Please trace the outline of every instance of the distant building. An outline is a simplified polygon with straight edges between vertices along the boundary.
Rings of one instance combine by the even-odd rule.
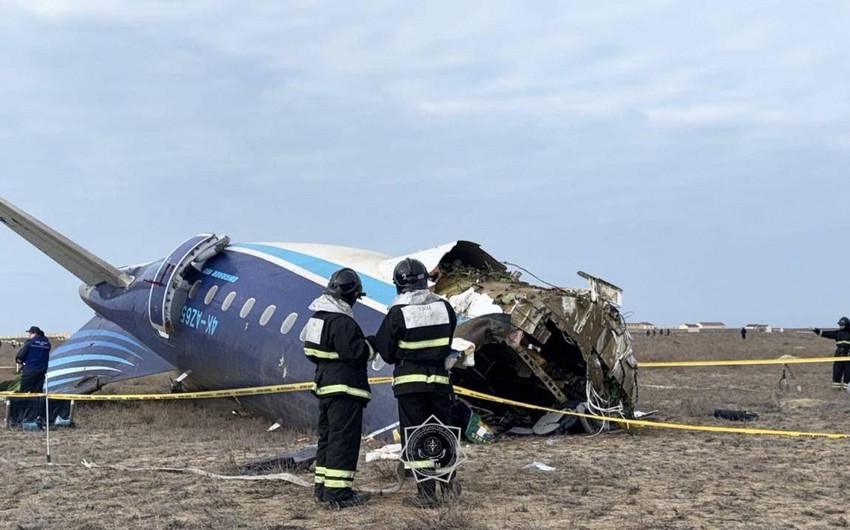
[[[759,332],[772,333],[774,328],[768,324],[747,324],[744,328],[750,331],[755,331]]]
[[[657,329],[655,325],[649,322],[634,322],[632,323],[627,323],[627,329],[631,331],[640,330],[652,330]]]
[[[27,334],[19,334],[17,335],[12,335],[0,336],[0,341],[7,341],[11,342],[13,341],[22,342],[26,341],[28,337]],[[45,336],[49,339],[66,340],[70,337],[70,334],[66,332],[59,333],[55,333],[45,332]]]
[[[686,331],[691,333],[695,333],[700,331],[701,328],[696,324],[684,323],[680,325],[679,325],[677,329]]]
[[[726,328],[725,324],[721,322],[697,322],[696,324],[700,330],[721,330]]]

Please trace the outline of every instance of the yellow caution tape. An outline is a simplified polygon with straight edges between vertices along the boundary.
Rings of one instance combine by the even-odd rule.
[[[312,390],[313,382],[303,382],[290,384],[207,391],[161,394],[81,394],[0,392],[0,397],[24,398],[46,396],[51,399],[68,399],[80,401],[113,401],[178,400],[238,397]],[[391,382],[393,377],[376,377],[369,380],[373,384],[382,384]]]
[[[638,368],[683,367],[720,366],[751,365],[790,364],[813,363],[838,362],[850,362],[850,357],[790,357],[786,358],[758,359],[720,360],[711,361],[707,360],[669,361],[646,361],[638,362]]]
[[[741,428],[684,424],[612,417],[581,413],[570,410],[561,410],[510,400],[455,386],[454,391],[458,394],[479,399],[515,406],[532,409],[599,420],[604,420],[629,426],[636,426],[698,431],[770,435],[839,439],[850,438],[850,434],[826,433],[763,429]]]
[[[530,409],[612,422],[627,426],[648,427],[695,431],[788,436],[837,439],[850,438],[850,434],[809,432],[768,429],[741,428],[673,423],[614,417],[582,413],[567,409],[561,410],[507,399],[475,391],[455,385],[454,390],[457,394],[493,402]],[[202,399],[247,396],[312,390],[313,382],[222,390],[166,394],[135,394],[113,395],[71,394],[47,394],[50,399],[68,399],[80,401],[125,401]],[[45,396],[46,394],[5,392],[0,392],[1,397],[24,398]],[[392,381],[392,377],[375,377],[368,380],[372,384],[385,384]]]
[[[221,390],[163,394],[123,394],[119,395],[99,394],[25,393],[0,392],[0,396],[9,397],[36,397],[47,396],[51,399],[70,399],[80,401],[132,401],[155,400],[178,400],[235,397],[312,390],[313,382],[309,383],[301,383]]]

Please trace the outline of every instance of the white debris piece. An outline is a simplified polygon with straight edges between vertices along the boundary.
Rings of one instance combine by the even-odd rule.
[[[535,468],[544,471],[554,471],[556,468],[540,462],[538,461],[532,461],[532,462],[523,466],[523,469],[528,469]]]
[[[470,367],[475,365],[474,358],[475,344],[462,338],[454,337],[451,343],[451,349],[454,351],[459,352],[459,359],[462,367]],[[446,366],[448,370],[450,367]]]
[[[379,460],[399,460],[401,456],[402,448],[401,444],[395,443],[397,444],[389,444],[375,450],[366,453],[365,460],[367,463]]]
[[[496,304],[492,298],[486,294],[476,292],[474,288],[470,288],[461,294],[449,297],[449,302],[452,306],[457,314],[466,316],[471,319],[484,315],[493,314],[500,314],[504,312],[500,306]]]

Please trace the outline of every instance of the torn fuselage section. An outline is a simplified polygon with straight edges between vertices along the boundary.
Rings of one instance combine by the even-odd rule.
[[[476,344],[474,366],[458,367],[451,372],[455,384],[508,399],[559,409],[582,407],[593,413],[632,418],[637,397],[637,364],[632,352],[630,337],[619,311],[621,290],[613,284],[584,273],[578,273],[589,282],[584,289],[536,286],[525,282],[475,245],[458,252],[454,249],[446,254],[436,267],[440,274],[435,290],[449,300],[458,314],[458,324],[455,336]],[[544,413],[491,403],[472,403],[493,412],[493,417],[505,427],[534,423]]]

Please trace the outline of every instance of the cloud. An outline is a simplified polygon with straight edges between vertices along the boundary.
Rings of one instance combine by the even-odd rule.
[[[745,105],[727,104],[695,104],[680,108],[651,108],[646,111],[646,116],[652,124],[664,126],[741,126],[784,125],[791,124],[794,120],[788,113],[778,109],[772,110],[755,109]]]

